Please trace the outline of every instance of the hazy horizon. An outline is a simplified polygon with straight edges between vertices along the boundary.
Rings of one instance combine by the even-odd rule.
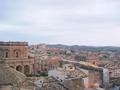
[[[0,41],[26,41],[30,43],[31,44],[43,43],[54,44],[77,45],[92,46],[120,46],[120,9],[119,11],[120,5],[120,0],[1,0],[0,3]]]

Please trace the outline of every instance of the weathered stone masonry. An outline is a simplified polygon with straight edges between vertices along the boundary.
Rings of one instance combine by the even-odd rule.
[[[14,68],[19,71],[26,74],[34,74],[35,72],[35,61],[33,57],[28,56],[28,43],[26,42],[0,42],[0,60],[3,62],[7,63],[10,67]]]

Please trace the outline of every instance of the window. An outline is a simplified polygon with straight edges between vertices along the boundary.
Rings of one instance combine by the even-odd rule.
[[[21,54],[20,51],[21,50],[15,50],[14,53],[15,57],[18,58],[19,58]]]
[[[5,58],[8,58],[8,51],[6,51],[5,56]]]
[[[16,57],[19,57],[19,53],[17,51],[16,53]]]

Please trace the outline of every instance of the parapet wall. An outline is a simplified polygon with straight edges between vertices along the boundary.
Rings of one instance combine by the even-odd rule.
[[[4,42],[0,41],[0,46],[28,46],[28,42],[10,42],[12,41],[8,42]]]

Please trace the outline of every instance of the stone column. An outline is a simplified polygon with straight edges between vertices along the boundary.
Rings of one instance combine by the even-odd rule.
[[[24,73],[24,65],[22,65],[22,73]]]
[[[29,65],[29,70],[30,68],[29,74],[33,74],[32,71],[33,73],[33,69],[32,65]]]

